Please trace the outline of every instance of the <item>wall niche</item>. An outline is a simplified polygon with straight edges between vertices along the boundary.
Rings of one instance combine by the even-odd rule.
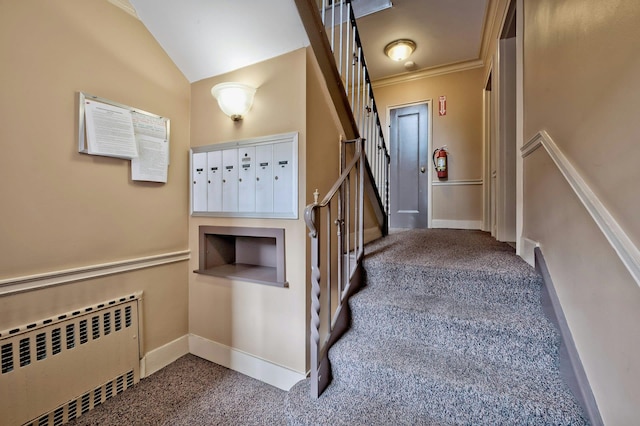
[[[195,273],[283,287],[288,287],[285,274],[285,250],[284,229],[276,228],[235,227],[221,226],[203,226],[199,226],[199,269],[195,270]]]

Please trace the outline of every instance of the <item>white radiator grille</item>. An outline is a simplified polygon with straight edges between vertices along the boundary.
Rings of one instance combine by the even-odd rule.
[[[29,426],[57,426],[62,425],[77,418],[110,399],[135,384],[133,369],[132,370],[92,390],[65,404],[60,406],[24,425]]]
[[[141,292],[29,324],[22,327],[0,332],[0,425],[60,425],[78,417],[139,381],[139,324],[138,315]]]

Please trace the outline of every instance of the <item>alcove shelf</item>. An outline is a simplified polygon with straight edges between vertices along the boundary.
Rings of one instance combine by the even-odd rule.
[[[288,287],[285,275],[285,256],[284,229],[271,228],[238,227],[216,226],[199,226],[199,268],[194,273],[284,287]]]

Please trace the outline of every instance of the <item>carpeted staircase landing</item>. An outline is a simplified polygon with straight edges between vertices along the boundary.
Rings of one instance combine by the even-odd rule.
[[[586,416],[560,376],[558,354],[560,338],[552,323],[545,318],[540,301],[542,281],[533,268],[516,256],[510,246],[495,241],[488,234],[477,231],[434,230],[413,230],[396,232],[366,247],[365,268],[366,286],[351,299],[352,327],[330,350],[333,382],[319,399],[311,400],[308,379],[299,383],[289,392],[285,405],[287,420],[293,425],[580,425],[588,423]]]

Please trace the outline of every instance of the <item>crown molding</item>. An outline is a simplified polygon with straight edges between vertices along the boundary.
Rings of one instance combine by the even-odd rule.
[[[400,74],[380,79],[372,82],[372,87],[375,88],[388,86],[406,82],[428,78],[432,77],[479,68],[484,66],[484,62],[480,59],[473,60],[467,61],[430,68],[411,73]]]

